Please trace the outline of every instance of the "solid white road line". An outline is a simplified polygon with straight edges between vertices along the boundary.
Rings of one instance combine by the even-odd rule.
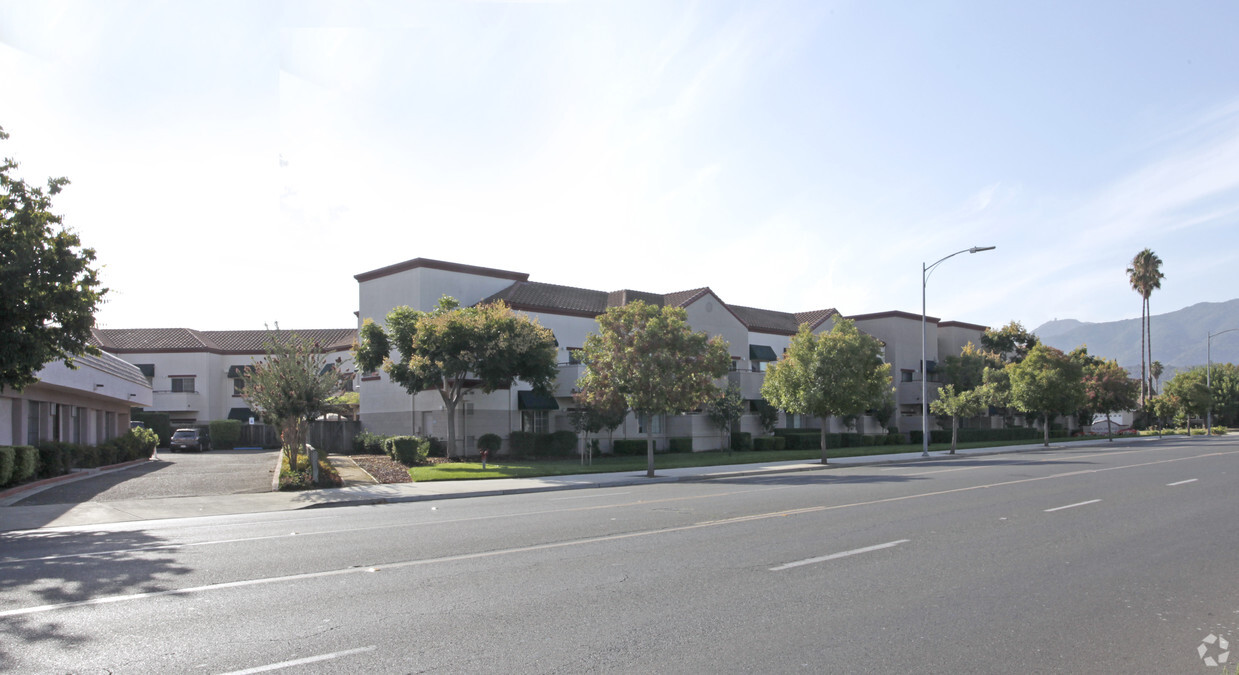
[[[793,568],[832,560],[875,551],[894,547],[911,540],[906,539],[886,543],[828,555],[801,560],[770,568],[769,571],[780,571]]]
[[[223,675],[250,675],[256,673],[266,672],[295,666],[324,661],[351,655],[373,651],[377,648],[377,644],[366,647],[330,653],[316,656],[266,665],[238,671],[233,671]]]
[[[1102,501],[1101,499],[1092,500],[1063,506],[1047,509],[1044,512],[1048,513],[1092,504]]]
[[[1192,478],[1194,479],[1189,479],[1181,481],[1170,483],[1166,486],[1177,486],[1195,482],[1199,479]]]

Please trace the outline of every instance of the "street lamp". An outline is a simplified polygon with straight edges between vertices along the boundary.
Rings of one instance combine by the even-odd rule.
[[[1222,334],[1239,331],[1239,328],[1233,328],[1214,333],[1208,334],[1207,345],[1207,367],[1206,388],[1209,395],[1209,404],[1207,414],[1207,422],[1206,435],[1211,435],[1212,426],[1212,406],[1211,373],[1211,342],[1212,338]]]
[[[928,423],[927,374],[927,367],[926,362],[927,356],[926,301],[926,289],[928,277],[936,267],[946,260],[962,253],[974,253],[996,249],[995,246],[978,247],[974,246],[951,254],[930,265],[922,264],[922,315],[921,319],[922,337],[922,358],[921,362],[922,386],[922,440],[923,448],[922,457],[929,457],[928,449],[930,433]]]

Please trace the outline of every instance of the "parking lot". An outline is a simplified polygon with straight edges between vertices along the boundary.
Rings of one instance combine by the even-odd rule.
[[[51,486],[18,501],[14,505],[26,506],[176,497],[221,495],[266,492],[270,490],[277,450],[213,450],[206,452],[172,453],[165,448],[158,452],[159,461],[145,462],[122,470]]]

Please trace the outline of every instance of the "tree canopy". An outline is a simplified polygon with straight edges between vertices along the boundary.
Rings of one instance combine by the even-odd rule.
[[[288,456],[290,470],[296,470],[299,453],[306,443],[308,423],[329,412],[338,412],[339,406],[331,401],[342,389],[348,375],[329,365],[323,350],[319,345],[295,334],[271,333],[265,345],[266,357],[244,370],[244,384],[241,395],[243,400],[260,414],[264,421],[280,429],[284,451]]]
[[[517,379],[530,384],[535,392],[547,395],[557,374],[556,347],[553,334],[535,320],[517,314],[502,302],[462,308],[454,298],[443,297],[433,311],[425,312],[402,306],[391,310],[386,318],[386,327],[381,327],[368,317],[364,321],[354,353],[356,365],[364,371],[384,370],[394,382],[413,395],[421,391],[434,390],[440,394],[448,415],[448,456],[456,449],[455,409],[465,394],[475,388],[487,393],[510,387]],[[393,347],[399,355],[399,362],[390,358]]]
[[[82,247],[78,236],[62,225],[62,217],[51,212],[52,200],[69,181],[64,177],[47,179],[47,190],[32,186],[14,175],[19,163],[7,157],[0,165],[0,304],[4,309],[0,314],[0,386],[20,390],[36,381],[36,373],[48,362],[62,360],[72,369],[74,356],[100,353],[90,342],[94,313],[107,290],[101,286],[94,266],[95,250]],[[0,140],[8,139],[8,134],[0,127]]]
[[[706,413],[711,422],[723,433],[722,449],[731,448],[729,432],[736,432],[736,426],[747,407],[746,403],[743,399],[738,385],[731,383],[726,388],[718,390],[717,395],[706,405]]]
[[[811,415],[821,418],[822,463],[827,463],[827,419],[832,416],[858,415],[880,403],[885,392],[891,388],[890,365],[883,362],[883,348],[880,341],[860,331],[850,319],[839,319],[830,332],[815,335],[807,324],[802,324],[782,358],[770,366],[763,383],[762,395],[770,404],[790,413]]]
[[[930,409],[934,414],[950,416],[952,420],[952,434],[950,454],[956,454],[958,431],[958,420],[962,417],[973,417],[980,414],[987,406],[987,392],[981,387],[964,390],[956,390],[955,385],[949,384],[939,389],[938,398],[930,403]]]
[[[999,329],[987,329],[983,334],[981,340],[983,349],[994,354],[1005,363],[1010,363],[1022,361],[1033,347],[1039,343],[1037,336],[1025,329],[1021,323],[1013,320],[1006,325]]]
[[[1026,413],[1041,413],[1044,424],[1044,444],[1048,447],[1050,419],[1053,414],[1071,414],[1083,407],[1085,400],[1082,366],[1060,350],[1037,343],[1023,360],[1006,367],[1009,376],[1011,401],[1016,408]]]
[[[1138,403],[1139,382],[1128,375],[1127,371],[1114,360],[1105,360],[1090,356],[1083,362],[1083,380],[1085,397],[1084,408],[1092,414],[1104,414],[1108,421],[1111,414],[1126,410],[1134,410]],[[1108,428],[1108,438],[1112,441],[1112,431]],[[1079,350],[1086,354],[1084,349]]]
[[[730,366],[728,344],[720,337],[693,331],[688,324],[684,308],[656,306],[636,301],[625,305],[611,308],[597,317],[599,332],[588,336],[584,344],[584,372],[578,382],[577,400],[587,405],[609,406],[615,400],[622,400],[627,408],[648,418],[657,415],[675,414],[696,409],[707,404],[716,394],[714,380],[725,376]],[[654,477],[654,453],[651,424],[647,423],[647,476]]]
[[[1160,270],[1162,261],[1151,249],[1145,248],[1134,256],[1130,266],[1126,270],[1130,286],[1142,297],[1141,340],[1141,363],[1140,398],[1142,405],[1153,389],[1146,374],[1146,364],[1152,363],[1151,330],[1151,320],[1149,299],[1153,291],[1161,288],[1161,280],[1165,276]]]

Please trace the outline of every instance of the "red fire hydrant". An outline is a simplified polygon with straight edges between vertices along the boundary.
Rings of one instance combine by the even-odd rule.
[[[489,451],[487,450],[482,450],[481,453],[482,467],[484,470],[487,466],[487,463]]]

